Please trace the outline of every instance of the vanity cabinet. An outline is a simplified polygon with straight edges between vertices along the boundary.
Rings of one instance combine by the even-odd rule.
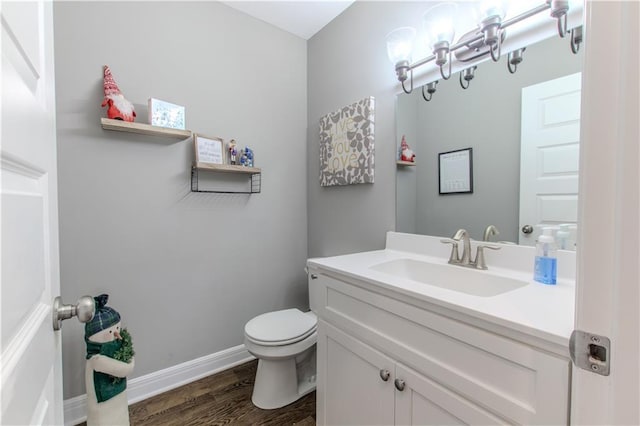
[[[423,301],[415,300],[350,276],[314,269],[311,265],[309,283],[311,307],[319,316],[318,333],[317,420],[319,425],[382,424],[568,424],[570,365],[568,356],[548,350],[523,336],[519,339],[503,335],[480,321]]]

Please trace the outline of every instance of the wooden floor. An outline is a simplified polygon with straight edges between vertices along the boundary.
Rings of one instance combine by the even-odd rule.
[[[130,417],[131,425],[138,426],[151,425],[155,426],[170,425],[180,426],[195,425],[295,425],[308,426],[315,425],[315,392],[310,393],[301,399],[283,408],[272,410],[262,410],[251,404],[251,396],[257,361],[247,363],[140,402],[130,406]]]

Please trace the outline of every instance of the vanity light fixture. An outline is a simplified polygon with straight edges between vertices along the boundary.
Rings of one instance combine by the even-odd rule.
[[[507,67],[510,73],[513,74],[516,72],[518,64],[522,63],[523,57],[523,53],[526,48],[521,48],[513,51],[508,54],[507,63]]]
[[[422,86],[422,95],[424,100],[428,102],[429,101],[430,101],[433,95],[436,91],[436,86],[438,82],[437,79],[436,81],[428,83],[427,84]],[[425,95],[425,86],[427,89],[427,93],[430,95]]]
[[[478,27],[474,30],[464,32],[458,41],[454,42],[456,20],[459,16],[457,3],[443,2],[427,10],[423,16],[423,26],[427,36],[427,44],[433,54],[411,63],[412,53],[416,30],[410,27],[399,28],[387,34],[387,51],[390,61],[394,64],[398,81],[400,81],[404,92],[408,94],[413,91],[413,70],[432,61],[439,69],[442,79],[447,80],[451,77],[452,59],[453,52],[459,62],[466,62],[476,60],[488,54],[495,63],[500,59],[502,45],[506,37],[506,28],[548,10],[552,18],[556,19],[559,37],[564,37],[569,33],[571,51],[577,54],[582,40],[582,26],[567,30],[567,16],[569,11],[579,0],[543,0],[542,4],[525,11],[514,17],[505,20],[508,0],[481,0],[476,11],[476,20]],[[508,53],[507,63],[508,71],[514,74],[522,58],[525,47]],[[462,71],[460,75],[460,84],[464,89],[468,88],[475,69],[475,65]],[[425,100],[429,101],[436,90],[436,81],[422,87],[422,93]],[[410,78],[410,89],[405,88],[405,81]]]
[[[451,51],[449,47],[453,42],[455,34],[454,21],[459,9],[455,3],[446,2],[434,6],[427,10],[423,16],[423,26],[427,35],[427,43],[435,56],[435,63],[440,69],[440,74],[444,80],[448,80],[451,75]],[[449,67],[447,75],[443,70],[444,66],[448,61]]]
[[[463,89],[468,89],[470,82],[474,77],[474,73],[477,68],[477,66],[475,65],[471,67],[464,70],[460,72],[460,84]],[[466,84],[462,82],[466,80]]]

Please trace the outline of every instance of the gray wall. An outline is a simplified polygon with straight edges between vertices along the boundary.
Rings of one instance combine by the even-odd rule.
[[[261,312],[296,306],[306,309],[308,301],[304,264],[307,256],[306,154],[307,50],[305,41],[216,2],[107,2],[56,2],[54,6],[55,31],[61,270],[62,297],[68,303],[85,294],[110,293],[110,305],[120,312],[133,337],[136,353],[135,377],[242,344],[244,322]],[[186,106],[187,128],[208,135],[234,139],[255,149],[257,166],[263,169],[262,194],[244,195],[190,193],[189,172],[193,156],[192,141],[179,141],[101,130],[102,64],[109,64],[124,95],[136,104],[139,122],[146,122],[146,98],[154,97]],[[83,327],[75,321],[66,321],[63,332],[64,381],[65,399],[84,393],[84,356]]]
[[[395,97],[399,87],[396,83],[395,72],[386,55],[386,34],[395,28],[407,25],[406,16],[421,16],[425,3],[377,2],[356,2],[308,41],[308,177],[309,257],[332,255],[383,248],[386,231],[395,230],[395,174],[396,170]],[[319,187],[319,141],[318,122],[322,116],[367,96],[374,96],[376,100],[375,125],[375,184],[334,187]]]
[[[500,230],[499,240],[518,242],[519,226],[519,199],[521,116],[521,88],[581,71],[583,59],[581,52],[576,56],[570,52],[568,40],[554,37],[526,48],[523,61],[513,75],[508,72],[504,58],[498,63],[488,61],[479,65],[474,79],[467,91],[460,88],[457,74],[447,81],[440,81],[431,102],[424,102],[419,90],[409,95],[399,95],[400,116],[408,114],[413,118],[417,112],[416,129],[403,125],[404,118],[398,117],[398,129],[400,134],[407,128],[418,135],[412,141],[420,166],[416,167],[417,180],[416,193],[412,194],[398,190],[398,229],[406,228],[408,232],[440,236],[450,236],[459,228],[463,227],[470,231],[473,238],[482,239],[485,227],[494,223]],[[461,149],[473,147],[474,192],[470,194],[438,195],[438,153]],[[402,223],[404,210],[413,203],[416,207],[416,227],[411,230]],[[398,185],[405,180],[399,172]]]

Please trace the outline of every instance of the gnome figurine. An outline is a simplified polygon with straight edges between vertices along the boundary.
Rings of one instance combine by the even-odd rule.
[[[121,92],[112,75],[110,68],[106,64],[104,67],[104,80],[103,84],[104,88],[104,98],[102,103],[102,107],[108,106],[107,117],[111,119],[121,120],[129,122],[134,122],[136,115],[133,104],[124,97]]]
[[[405,139],[405,138],[404,134],[401,141],[401,160],[403,161],[414,162],[415,160],[415,155],[414,153],[409,146]]]
[[[126,378],[133,370],[134,366],[133,349],[130,336],[126,329],[121,329],[121,318],[118,312],[107,306],[108,295],[103,294],[94,298],[96,307],[95,316],[85,326],[85,341],[87,348],[85,375],[87,402],[87,426],[116,426],[129,425],[129,417],[128,402],[126,392]]]

